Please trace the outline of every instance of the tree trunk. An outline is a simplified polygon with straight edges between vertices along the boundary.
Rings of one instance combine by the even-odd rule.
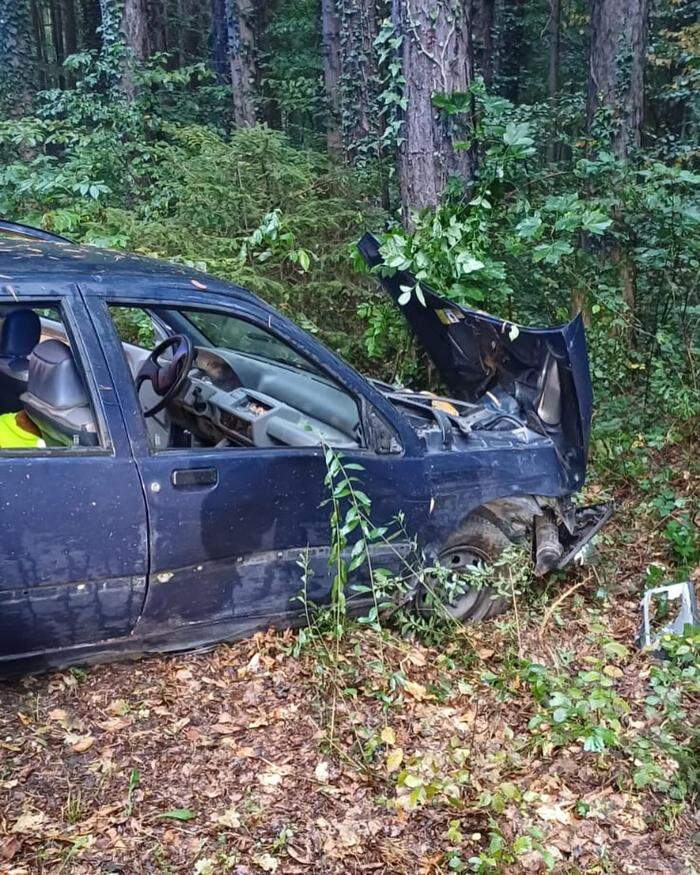
[[[147,19],[151,52],[156,53],[160,53],[167,52],[169,48],[167,37],[165,10],[165,3],[168,0],[147,0]]]
[[[29,0],[0,0],[0,106],[10,117],[21,117],[30,111],[33,89],[34,58],[32,48],[32,20]]]
[[[230,75],[231,71],[228,53],[228,37],[226,23],[226,7],[225,0],[212,0],[211,7],[211,50],[212,66],[218,81],[222,83],[230,81]]]
[[[118,82],[120,90],[129,98],[134,98],[136,90],[134,75],[135,65],[146,61],[150,54],[150,46],[146,13],[146,0],[99,0],[102,18],[102,36],[104,48],[110,48],[123,39],[127,49],[127,54],[122,63],[121,75]]]
[[[550,0],[550,16],[548,24],[549,38],[548,89],[548,97],[553,116],[557,106],[560,59],[560,34],[561,0]],[[557,143],[552,132],[551,138],[547,145],[547,161],[552,164],[557,158]]]
[[[632,149],[640,146],[643,115],[644,87],[644,68],[646,51],[648,0],[593,0],[591,18],[591,37],[588,88],[588,124],[591,131],[597,110],[604,107],[610,110],[614,126],[612,137],[613,150],[619,158],[625,159]]]
[[[524,38],[524,0],[503,0],[500,12],[499,44],[497,54],[497,66],[495,78],[498,80],[499,92],[513,103],[517,103],[519,97],[521,68],[523,63],[523,56],[526,48]]]
[[[495,48],[493,36],[495,21],[495,0],[473,0],[471,17],[472,25],[472,34],[475,71],[481,75],[487,88],[490,89],[493,83],[495,63]]]
[[[78,49],[77,36],[77,25],[76,12],[74,0],[62,0],[63,41],[65,57],[68,57],[76,53]]]
[[[336,0],[339,20],[340,71],[339,106],[342,138],[348,160],[352,162],[373,149],[380,137],[380,112],[378,104],[380,85],[374,42],[378,33],[378,0]]]
[[[62,67],[65,56],[63,41],[63,26],[61,12],[61,6],[59,0],[52,0],[49,5],[52,39],[54,53],[56,85],[60,89],[66,86],[65,72]]]
[[[80,47],[90,49],[99,50],[100,46],[100,38],[97,32],[100,26],[101,18],[100,6],[98,0],[80,0],[79,6],[80,16]]]
[[[450,94],[467,91],[472,79],[473,70],[466,5],[452,0],[437,0],[428,8],[422,0],[396,0],[397,26],[403,38],[402,55],[406,105],[402,133],[403,140],[399,156],[399,177],[404,223],[410,227],[412,211],[437,205],[449,176],[458,175],[465,182],[471,182],[474,162],[468,151],[455,151],[454,141],[461,138],[453,128],[454,121],[433,106],[433,94]]]
[[[336,0],[321,0],[322,38],[324,69],[324,80],[327,99],[328,116],[327,123],[327,145],[329,153],[334,156],[338,156],[341,151],[340,114],[341,45],[340,28],[340,20],[336,6]]]
[[[256,123],[256,110],[254,100],[254,86],[257,76],[255,33],[255,0],[225,0],[226,8],[227,43],[231,77],[234,117],[234,121],[237,126],[248,126]]]
[[[47,73],[48,65],[45,36],[42,16],[41,11],[38,6],[38,0],[30,0],[31,16],[37,64],[37,74],[36,78],[37,84],[40,90],[45,90],[48,86]]]
[[[134,59],[140,63],[146,62],[150,55],[150,43],[147,18],[146,0],[123,0],[123,13],[121,29],[126,45],[132,54]]]

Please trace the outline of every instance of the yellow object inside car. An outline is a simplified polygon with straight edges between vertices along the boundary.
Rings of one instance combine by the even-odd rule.
[[[24,412],[18,413],[7,413],[0,415],[0,449],[37,448],[46,446],[45,442],[34,425]]]

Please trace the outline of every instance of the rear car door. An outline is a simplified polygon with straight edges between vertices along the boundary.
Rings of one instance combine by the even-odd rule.
[[[151,571],[148,596],[139,632],[146,637],[191,644],[281,620],[303,609],[297,598],[303,584],[299,558],[305,553],[311,569],[307,597],[317,602],[328,598],[329,507],[322,505],[328,494],[323,482],[327,470],[320,446],[157,447],[150,441],[134,386],[133,347],[124,342],[126,354],[110,357],[110,367],[123,399],[131,391],[127,422],[146,491],[151,533]],[[422,460],[398,440],[392,453],[382,454],[367,446],[342,449],[345,459],[362,465],[375,519],[387,523],[399,509],[407,515],[407,531],[415,531],[414,518],[429,509]],[[246,321],[255,331],[273,331],[278,317],[259,304],[234,302],[228,296],[161,289],[151,299],[130,294],[104,299],[104,288],[88,289],[92,317],[101,336],[114,328],[114,309],[127,305],[152,314],[185,307],[199,308]],[[337,360],[330,364],[332,377],[349,397],[355,397],[356,384],[365,381]],[[377,549],[376,563],[385,567],[399,566],[398,553],[407,551],[407,537],[401,537],[389,547]],[[305,335],[289,323],[283,323],[300,337],[283,342],[303,346]]]
[[[105,358],[76,286],[52,281],[13,283],[10,297],[2,296],[1,306],[31,310],[40,317],[42,348],[71,355],[75,366],[74,382],[81,379],[86,395],[69,409],[60,397],[65,388],[58,385],[55,410],[48,401],[41,424],[44,446],[0,449],[0,673],[19,657],[33,657],[37,666],[61,663],[99,643],[114,642],[115,648],[133,631],[144,605],[148,566],[148,533],[144,495]],[[20,401],[33,417],[46,399],[33,397],[31,370]],[[49,428],[53,411],[59,426],[55,433]],[[18,408],[10,401],[2,412]],[[78,424],[71,438],[72,421]]]

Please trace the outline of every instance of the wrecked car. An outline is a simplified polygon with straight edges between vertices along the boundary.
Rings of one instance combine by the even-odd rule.
[[[359,464],[377,521],[404,514],[406,538],[415,536],[424,555],[459,571],[496,556],[515,540],[531,539],[538,572],[563,567],[606,519],[605,508],[575,509],[571,497],[584,483],[591,412],[591,389],[582,319],[557,329],[513,331],[497,318],[456,306],[427,291],[425,306],[413,299],[402,310],[454,396],[446,400],[366,379],[298,326],[246,290],[182,266],[78,245],[44,231],[4,222],[0,227],[0,454],[2,513],[0,548],[0,672],[2,676],[128,655],[198,648],[272,626],[301,622],[299,555],[304,552],[310,567],[308,598],[320,604],[328,598],[330,537],[326,499],[324,445]],[[466,591],[449,609],[465,622],[490,616],[503,606],[487,590]],[[377,241],[367,234],[359,248],[370,266],[382,261]],[[381,566],[391,569],[401,549],[373,546]],[[399,274],[381,280],[394,299],[410,277]]]

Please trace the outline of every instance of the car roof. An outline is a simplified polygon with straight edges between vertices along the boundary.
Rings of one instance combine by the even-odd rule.
[[[227,293],[233,296],[269,306],[248,290],[189,267],[162,260],[67,242],[49,242],[8,238],[0,235],[0,287],[6,282],[16,280],[64,279],[69,282],[103,282],[110,277],[121,283],[125,279],[148,287],[148,295],[158,297],[158,285],[162,284],[164,288],[176,286]]]

